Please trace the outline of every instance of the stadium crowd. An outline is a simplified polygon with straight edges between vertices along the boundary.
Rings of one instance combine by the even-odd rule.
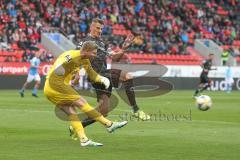
[[[186,47],[192,45],[195,38],[210,38],[220,45],[232,45],[235,40],[240,40],[240,23],[238,23],[238,16],[240,6],[240,2],[235,0],[215,0],[199,1],[200,7],[191,6],[188,0],[173,0],[169,1],[163,0],[91,0],[37,0],[23,0],[22,2],[14,0],[5,0],[0,2],[0,46],[33,50],[37,48],[37,44],[40,40],[40,35],[43,29],[49,27],[55,27],[77,42],[87,34],[91,19],[98,16],[106,20],[106,24],[103,33],[103,37],[112,44],[116,46],[123,40],[124,34],[117,36],[113,34],[115,25],[122,25],[124,30],[128,30],[139,37],[135,45],[131,47],[130,52],[156,53],[167,54],[186,54]],[[220,9],[226,11],[224,14],[218,12]],[[227,7],[225,10],[223,6]]]
[[[46,52],[46,50],[39,48],[40,36],[43,26],[43,21],[37,12],[32,12],[30,7],[25,3],[20,2],[22,1],[13,0],[9,1],[9,0],[0,1],[0,50],[21,50],[21,52],[16,52],[16,54],[21,54],[16,56],[8,56],[4,61],[8,62],[17,61],[29,61],[33,57],[35,52],[38,51],[43,52],[41,57],[42,61],[51,61],[53,57],[50,53]]]
[[[217,43],[221,45],[231,45],[234,40],[240,40],[240,26],[237,22],[238,7],[240,6],[240,2],[223,0],[207,1],[202,2],[204,7],[197,9],[197,10],[186,5],[188,1],[184,0],[177,1],[151,0],[130,0],[126,1],[122,0],[93,0],[89,1],[75,0],[63,0],[59,1],[53,0],[41,1],[41,10],[39,10],[42,16],[54,27],[58,27],[68,35],[74,37],[74,40],[77,41],[86,35],[89,27],[90,20],[94,17],[100,16],[102,18],[106,20],[106,26],[103,33],[107,35],[113,35],[113,26],[116,24],[123,24],[126,29],[137,35],[141,35],[143,37],[143,41],[139,45],[133,46],[132,50],[139,51],[146,53],[159,53],[184,54],[186,46],[193,44],[193,40],[197,38],[210,38],[216,40]],[[224,5],[231,7],[227,18],[225,15],[217,14],[219,7]],[[110,39],[113,44],[117,44],[117,39],[110,36]],[[39,2],[35,1],[36,6]]]

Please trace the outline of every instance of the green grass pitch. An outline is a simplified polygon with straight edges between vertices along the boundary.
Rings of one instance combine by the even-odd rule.
[[[128,125],[112,134],[107,133],[104,127],[99,124],[94,124],[86,129],[88,137],[105,145],[101,148],[81,148],[78,141],[72,141],[68,135],[68,123],[60,120],[54,115],[54,106],[45,98],[41,91],[38,98],[31,97],[31,91],[26,91],[25,98],[20,98],[17,90],[0,90],[0,159],[3,160],[63,160],[158,160],[227,160],[240,160],[240,92],[233,92],[231,95],[224,92],[204,92],[213,98],[213,107],[208,111],[204,112],[197,109],[192,98],[193,91],[173,91],[163,96],[148,98],[138,98],[138,105],[146,112],[158,115],[154,121],[146,122],[140,122],[131,118]],[[109,118],[113,120],[118,120],[130,111],[129,107],[121,101],[117,108],[110,114]],[[92,105],[96,104],[96,100],[92,98],[87,98]],[[161,118],[157,113],[161,112]]]

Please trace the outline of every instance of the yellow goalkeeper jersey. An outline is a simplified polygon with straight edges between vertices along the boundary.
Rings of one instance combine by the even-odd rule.
[[[72,103],[74,101],[80,98],[80,96],[70,85],[70,81],[72,77],[73,74],[82,67],[83,68],[84,68],[89,77],[92,81],[99,82],[100,80],[99,76],[92,68],[89,59],[82,58],[80,51],[81,50],[71,50],[63,53],[59,56],[51,68],[47,76],[44,88],[44,93],[47,98],[52,102],[57,105],[68,105]],[[58,75],[54,72],[56,68],[61,65],[64,69],[65,71],[64,75],[60,76]]]

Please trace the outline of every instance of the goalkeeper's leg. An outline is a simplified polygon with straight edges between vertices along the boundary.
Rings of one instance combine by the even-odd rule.
[[[73,105],[78,107],[81,111],[88,115],[88,117],[89,117],[99,122],[105,126],[107,127],[107,131],[111,133],[112,132],[115,130],[124,126],[127,124],[127,121],[119,122],[113,122],[109,120],[106,118],[92,107],[88,104],[86,100],[82,98],[79,99],[74,102],[73,101]]]
[[[102,144],[100,143],[89,140],[86,135],[83,127],[79,119],[76,111],[74,107],[72,106],[63,106],[65,107],[60,107],[61,110],[65,112],[68,116],[70,123],[70,124],[72,127],[72,128],[77,135],[80,141],[81,146],[102,146]]]
[[[108,95],[103,93],[99,94],[97,91],[98,99],[98,101],[99,103],[97,108],[96,108],[104,117],[108,117],[107,116],[109,109],[110,104],[110,100]],[[87,118],[83,120],[82,119],[82,123],[83,127],[85,127],[92,124],[96,122],[97,121],[93,119],[89,117]]]

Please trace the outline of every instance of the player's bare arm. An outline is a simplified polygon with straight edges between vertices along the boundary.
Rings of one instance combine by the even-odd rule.
[[[120,60],[126,51],[133,43],[135,38],[134,35],[128,35],[125,40],[123,44],[121,49],[120,50],[116,52],[112,51],[111,56],[112,60],[116,62]]]

